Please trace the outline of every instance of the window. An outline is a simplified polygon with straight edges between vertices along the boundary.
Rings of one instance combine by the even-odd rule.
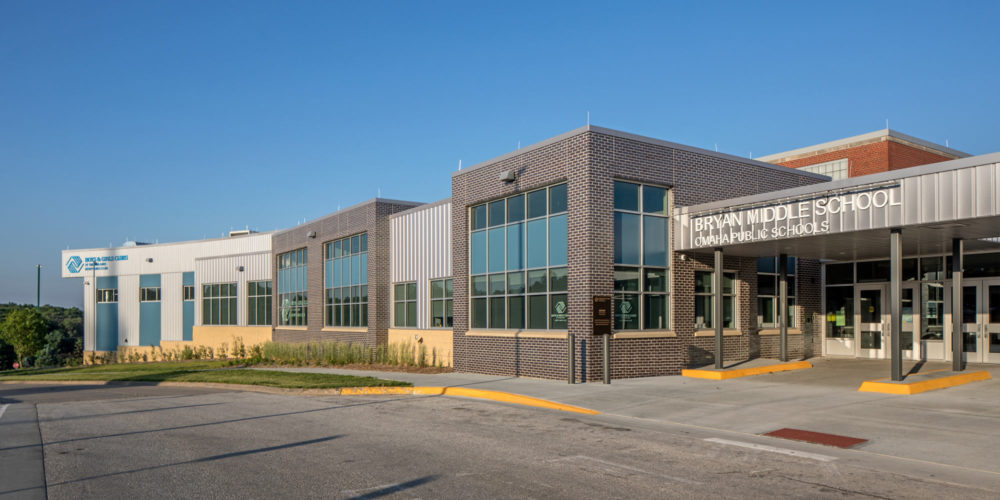
[[[203,306],[202,308],[203,316],[202,325],[237,325],[237,288],[236,283],[221,283],[219,284],[203,284]]]
[[[324,296],[325,304],[324,325],[332,327],[368,327],[368,241],[367,234],[363,233],[325,243],[324,248]]]
[[[191,301],[195,300],[195,287],[192,285],[184,285],[182,292],[183,293],[182,298],[183,301]]]
[[[849,168],[848,159],[845,158],[837,160],[801,167],[800,170],[828,176],[835,180],[845,179],[849,177]]]
[[[430,327],[435,328],[453,328],[453,279],[442,279],[430,281]]]
[[[697,329],[706,329],[713,328],[715,299],[714,290],[714,272],[706,271],[695,271],[695,321]],[[722,288],[723,298],[723,328],[736,329],[735,301],[736,273],[732,272],[723,272]]]
[[[394,325],[397,327],[417,327],[417,287],[415,282],[395,284],[393,297],[394,303]]]
[[[253,281],[247,282],[247,306],[248,310],[247,319],[247,324],[251,326],[267,326],[271,325],[271,313],[272,301],[271,297],[272,285],[271,281]]]
[[[278,255],[278,288],[279,310],[279,326],[307,326],[308,303],[307,284],[307,260],[308,256],[307,249],[300,249]]]
[[[97,289],[97,297],[96,301],[99,303],[116,303],[118,300],[118,289]]]
[[[669,329],[669,285],[670,229],[668,190],[659,187],[616,181],[614,185],[614,326],[614,330]]]
[[[518,329],[566,329],[568,318],[568,272],[567,267],[568,243],[567,184],[560,184],[476,206],[470,208],[470,324],[471,328]]]
[[[161,287],[141,287],[140,290],[140,302],[153,302],[160,301]]]
[[[779,273],[779,259],[775,257],[764,257],[758,259],[757,283],[758,309],[758,327],[775,328],[779,326],[777,313],[778,309],[780,280]],[[787,272],[788,278],[787,285],[788,305],[786,323],[790,328],[795,326],[795,317],[794,310],[796,291],[796,258],[788,257]]]

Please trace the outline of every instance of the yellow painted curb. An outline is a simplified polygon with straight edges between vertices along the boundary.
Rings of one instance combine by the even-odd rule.
[[[767,366],[750,368],[725,370],[686,369],[682,370],[682,376],[693,378],[712,380],[721,380],[772,373],[812,368],[811,363],[806,361],[780,364]]]
[[[361,387],[357,388],[345,388],[340,391],[342,395],[397,395],[402,394],[463,397],[489,400],[508,403],[577,413],[594,415],[601,414],[598,411],[580,407],[558,403],[528,396],[498,391],[457,387]]]
[[[909,395],[956,386],[978,381],[991,380],[991,374],[986,371],[978,371],[910,383],[898,383],[882,382],[882,379],[863,382],[857,391],[902,395]]]

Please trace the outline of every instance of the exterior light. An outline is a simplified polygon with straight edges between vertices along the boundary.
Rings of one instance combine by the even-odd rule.
[[[516,178],[516,172],[513,170],[505,170],[500,173],[500,180],[506,183],[514,182]]]
[[[307,233],[307,237],[310,238],[315,238],[317,234],[316,235],[316,231],[310,231]]]

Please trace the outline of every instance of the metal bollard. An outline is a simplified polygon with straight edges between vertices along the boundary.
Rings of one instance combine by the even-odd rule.
[[[603,370],[603,384],[611,384],[610,373],[610,339],[611,335],[603,335],[603,354],[602,358]]]
[[[568,384],[575,384],[575,334],[571,333],[568,336]]]

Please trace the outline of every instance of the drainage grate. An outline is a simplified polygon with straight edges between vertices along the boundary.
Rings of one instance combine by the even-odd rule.
[[[762,435],[767,436],[806,442],[838,447],[843,448],[851,448],[869,440],[851,437],[789,428],[782,428]]]

